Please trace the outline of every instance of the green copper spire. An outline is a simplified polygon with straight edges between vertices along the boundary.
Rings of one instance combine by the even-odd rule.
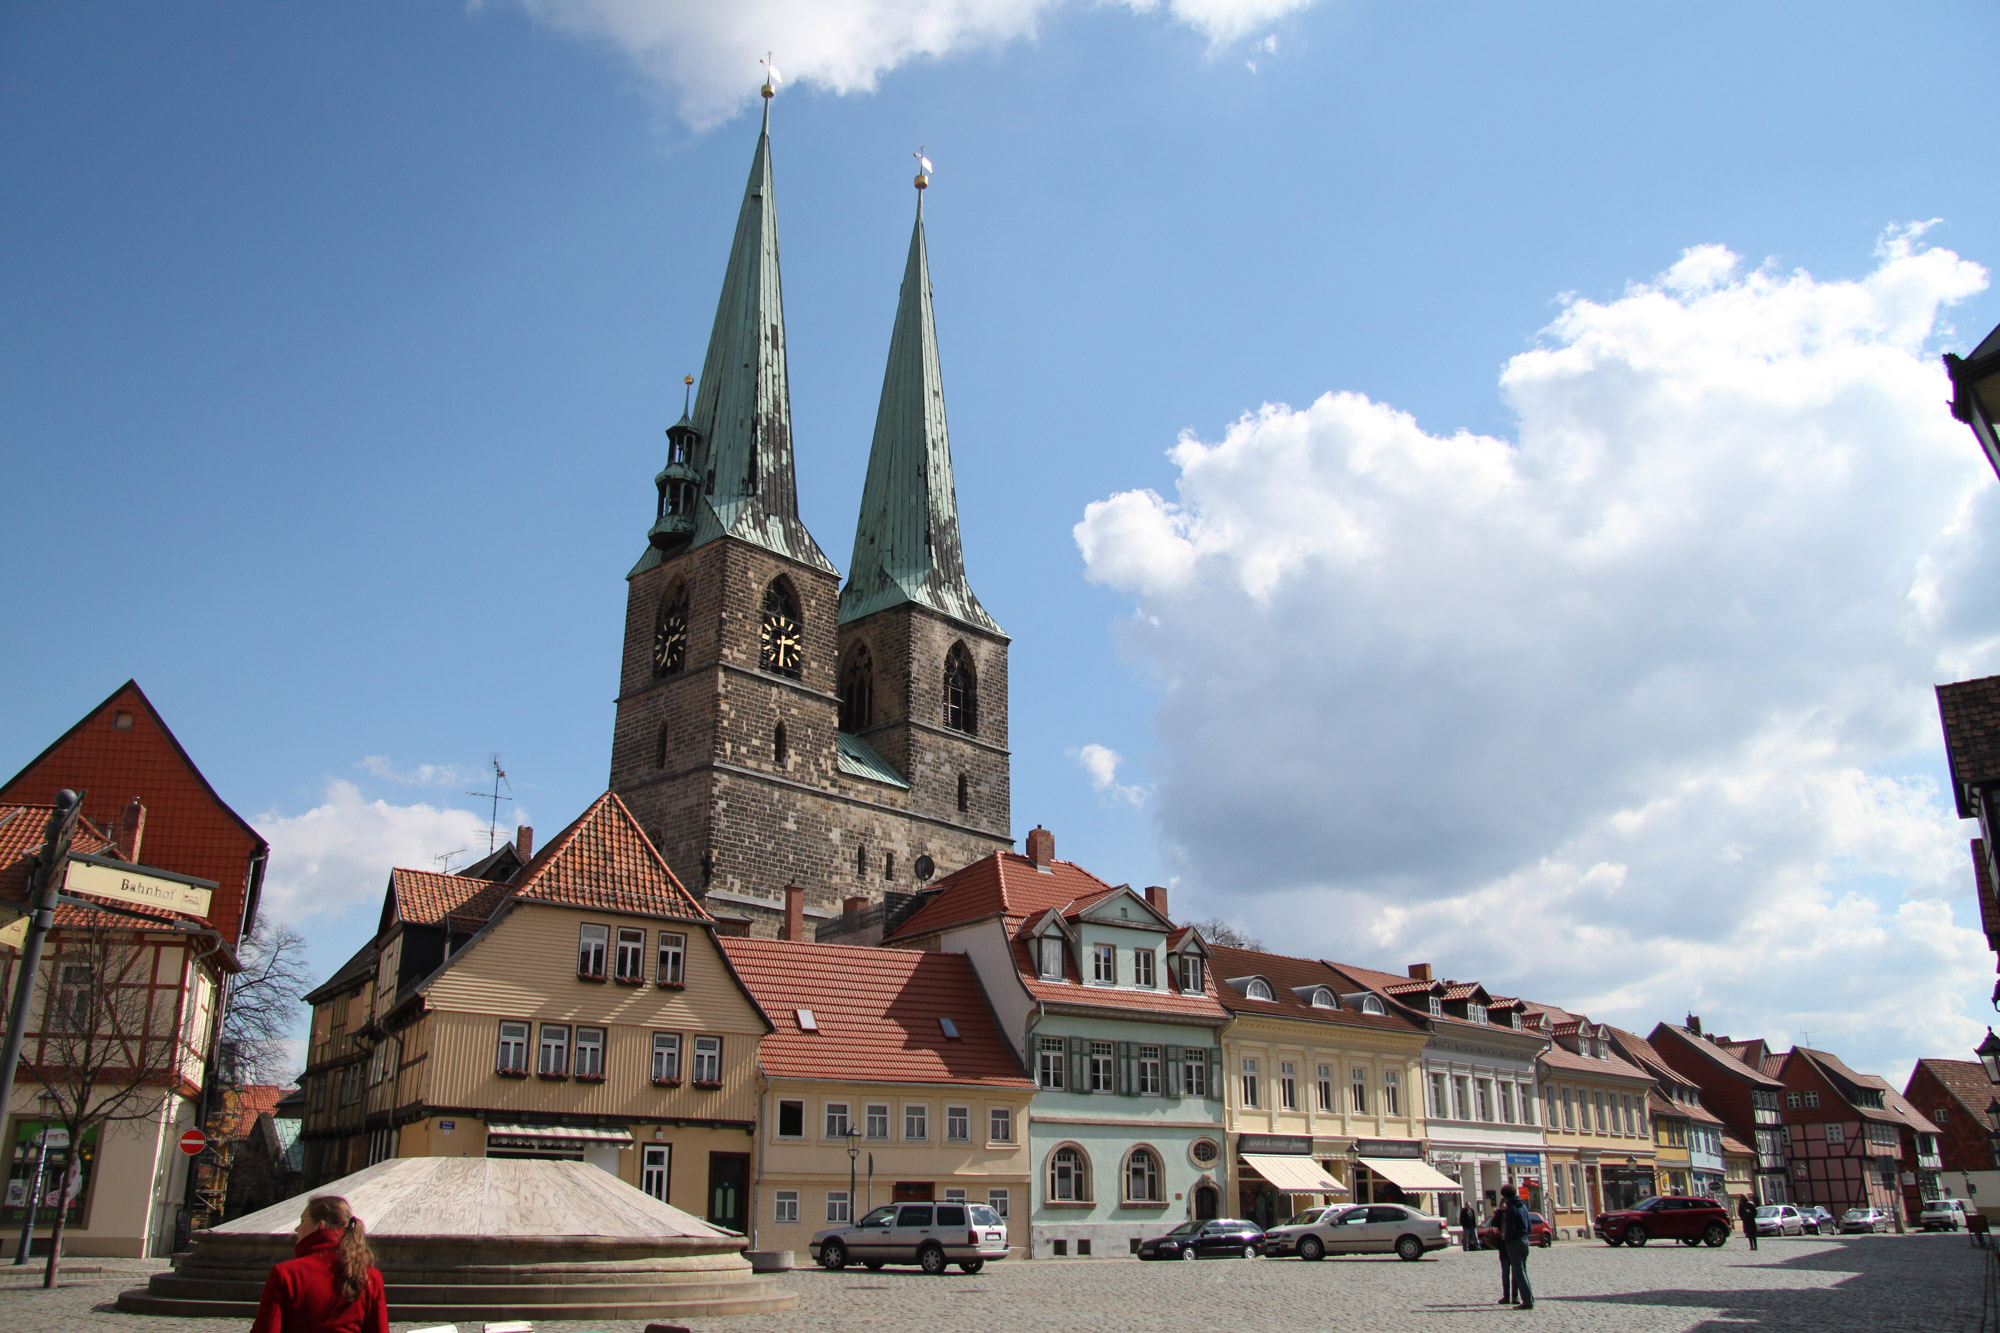
[[[695,546],[730,536],[830,572],[837,572],[798,518],[775,204],[770,157],[768,84],[763,121],[744,195],[703,368],[688,425],[693,429],[688,461],[699,480],[688,545]],[[661,557],[657,544],[633,572],[647,568]],[[674,539],[656,530],[656,543],[672,546]]]
[[[972,592],[965,575],[928,268],[921,192],[928,183],[927,164],[918,176],[918,207],[890,348],[862,500],[849,580],[839,600],[842,624],[891,607],[914,603],[994,635],[1003,633]]]

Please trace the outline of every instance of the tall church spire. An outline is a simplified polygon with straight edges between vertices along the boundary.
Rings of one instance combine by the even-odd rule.
[[[837,572],[798,518],[778,243],[769,131],[771,86],[767,83],[763,121],[741,207],[691,417],[690,460],[698,494],[679,523],[670,523],[664,500],[646,566],[685,536],[692,547],[730,536],[831,572]]]
[[[865,481],[849,580],[840,598],[840,621],[846,623],[895,606],[914,603],[993,634],[1003,633],[972,592],[965,575],[928,268],[922,202],[929,168],[917,176],[918,204]]]

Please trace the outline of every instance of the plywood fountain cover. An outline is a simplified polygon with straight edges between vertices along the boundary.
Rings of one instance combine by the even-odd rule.
[[[671,1236],[742,1245],[745,1239],[656,1199],[591,1164],[561,1160],[420,1157],[385,1161],[212,1229],[217,1236],[290,1236],[310,1198],[334,1194],[346,1198],[373,1239],[588,1237],[641,1243]]]

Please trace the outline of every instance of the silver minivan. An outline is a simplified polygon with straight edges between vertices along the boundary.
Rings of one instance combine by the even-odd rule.
[[[810,1254],[825,1269],[837,1271],[856,1261],[873,1270],[888,1264],[917,1264],[928,1274],[942,1274],[953,1262],[967,1274],[979,1272],[986,1261],[1007,1258],[1008,1246],[1005,1222],[990,1205],[959,1200],[936,1202],[910,1202],[884,1205],[869,1212],[859,1222],[823,1230],[810,1240]]]

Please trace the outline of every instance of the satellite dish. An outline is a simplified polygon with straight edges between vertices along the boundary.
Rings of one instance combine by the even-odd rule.
[[[926,883],[935,875],[935,863],[928,854],[918,856],[914,864],[915,873],[920,883]]]

